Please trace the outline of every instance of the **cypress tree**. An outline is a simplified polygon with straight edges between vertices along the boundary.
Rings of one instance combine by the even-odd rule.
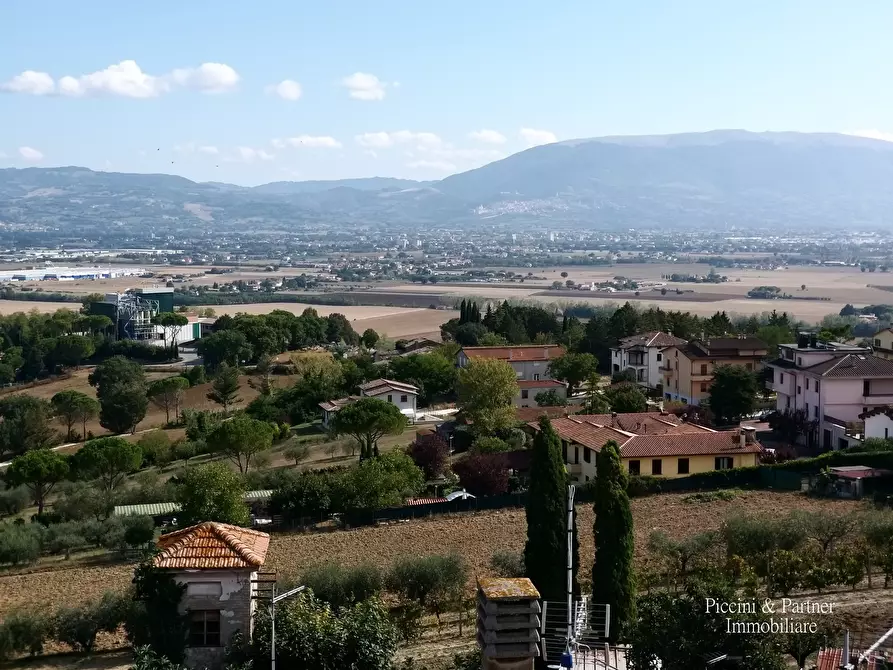
[[[533,443],[530,471],[531,475],[526,508],[527,538],[524,554],[526,573],[539,591],[543,599],[563,601],[566,597],[567,525],[566,471],[561,452],[560,441],[546,416],[540,418],[539,429]]]
[[[475,323],[479,323],[481,318],[479,308],[476,302],[473,302],[471,312],[471,321]]]
[[[460,310],[459,325],[463,324],[467,322],[467,303],[465,299],[463,299],[460,304]]]
[[[635,618],[635,582],[632,565],[633,553],[633,523],[627,490],[627,475],[623,468],[616,442],[610,441],[598,452],[594,506],[596,518],[594,523],[595,557],[592,573],[592,603],[597,604],[609,604],[611,608],[610,641],[616,641],[622,637]]]

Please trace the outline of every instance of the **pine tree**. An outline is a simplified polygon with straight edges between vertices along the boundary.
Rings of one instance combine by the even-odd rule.
[[[610,441],[598,452],[594,504],[596,516],[594,526],[595,548],[595,559],[592,572],[592,602],[596,604],[609,604],[611,609],[610,640],[615,641],[621,638],[635,619],[635,582],[632,565],[633,553],[633,523],[627,490],[627,476],[623,468],[616,442]]]
[[[524,557],[527,575],[539,591],[544,600],[564,600],[566,596],[567,526],[566,472],[561,451],[560,441],[548,418],[542,416],[533,445],[530,471],[531,475],[526,508],[527,536]]]

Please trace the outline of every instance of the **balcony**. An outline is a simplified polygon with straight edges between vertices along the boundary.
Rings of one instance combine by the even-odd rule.
[[[578,463],[574,464],[568,464],[567,467],[568,474],[572,476],[579,476],[583,474],[583,463]]]

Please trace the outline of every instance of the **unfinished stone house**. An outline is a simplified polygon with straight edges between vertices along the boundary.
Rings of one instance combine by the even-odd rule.
[[[254,610],[257,571],[263,566],[269,546],[270,538],[268,534],[236,526],[213,522],[206,522],[161,536],[158,542],[160,552],[154,560],[155,566],[170,571],[178,582],[187,585],[180,608],[189,618],[189,633],[186,660],[189,667],[214,669],[222,665],[225,647],[234,633],[239,632],[250,637]]]

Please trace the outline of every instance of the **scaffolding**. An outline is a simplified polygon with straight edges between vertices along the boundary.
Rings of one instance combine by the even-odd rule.
[[[116,294],[116,326],[115,330],[119,338],[136,340],[140,341],[155,340],[159,338],[158,329],[156,325],[152,323],[152,319],[160,312],[160,305],[159,300],[145,297],[135,293]]]

